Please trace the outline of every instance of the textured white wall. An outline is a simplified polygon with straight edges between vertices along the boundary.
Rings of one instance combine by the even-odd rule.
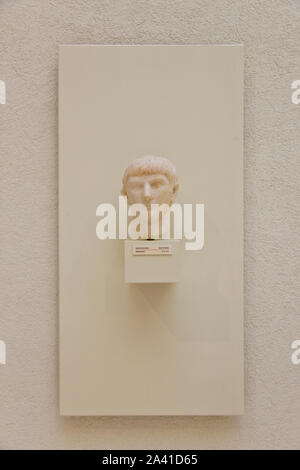
[[[7,366],[0,366],[0,448],[300,448],[300,367],[290,362],[292,340],[300,338],[300,299],[299,184],[300,168],[299,145],[300,106],[291,103],[291,81],[300,78],[300,0],[247,1],[243,0],[152,0],[63,0],[2,0],[0,4],[0,78],[7,84],[7,103],[0,106],[1,203],[0,246],[0,338],[7,343]],[[57,69],[58,47],[60,43],[81,44],[130,44],[245,43],[245,332],[246,354],[246,415],[238,418],[212,417],[59,418],[57,402],[57,101]]]

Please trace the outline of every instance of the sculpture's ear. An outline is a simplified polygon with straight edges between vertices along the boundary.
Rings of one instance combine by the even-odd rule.
[[[175,183],[173,189],[173,194],[175,198],[179,190],[179,184],[177,183]]]

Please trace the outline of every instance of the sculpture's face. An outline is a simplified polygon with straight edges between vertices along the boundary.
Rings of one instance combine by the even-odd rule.
[[[162,236],[163,231],[163,227],[160,227],[160,214],[167,213],[170,207],[173,203],[179,188],[175,168],[171,162],[167,158],[152,156],[144,156],[133,161],[126,169],[123,178],[123,186],[121,190],[121,194],[127,197],[127,201],[130,206],[137,204],[141,204],[146,207],[147,211],[142,211],[140,216],[145,225],[141,222],[140,238],[147,238],[153,235],[153,237]],[[147,223],[148,231],[143,232]],[[159,208],[150,206],[155,205],[161,206]]]
[[[137,203],[143,203],[149,211],[151,208],[151,204],[164,204],[171,205],[173,202],[175,189],[174,186],[164,174],[155,173],[151,174],[145,174],[133,176],[129,176],[126,185],[126,191],[129,205]]]

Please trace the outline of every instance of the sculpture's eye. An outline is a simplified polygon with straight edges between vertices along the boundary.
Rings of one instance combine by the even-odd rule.
[[[152,188],[157,189],[161,187],[163,183],[161,180],[155,180],[151,182],[151,184]]]
[[[141,190],[143,189],[143,185],[142,182],[137,182],[139,181],[135,182],[132,185],[132,189],[135,190]]]

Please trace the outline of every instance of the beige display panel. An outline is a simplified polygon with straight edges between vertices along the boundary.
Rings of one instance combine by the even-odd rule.
[[[61,415],[227,415],[243,413],[243,107],[243,47],[237,46],[61,46],[59,54],[59,338],[60,411]],[[205,241],[203,249],[198,251],[183,251],[180,281],[173,283],[124,283],[124,240],[99,240],[96,236],[96,208],[102,201],[117,205],[123,171],[132,159],[147,154],[160,155],[170,159],[175,165],[180,182],[179,203],[205,204]]]

